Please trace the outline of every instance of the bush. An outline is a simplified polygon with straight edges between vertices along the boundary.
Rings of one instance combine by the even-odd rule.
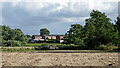
[[[50,41],[54,43],[58,42],[54,39],[48,39],[48,41]]]
[[[42,45],[39,47],[43,50],[47,50],[51,48],[47,45]]]
[[[95,49],[100,50],[106,50],[107,48],[108,47],[104,45],[100,45],[100,46],[95,48]]]
[[[54,50],[52,49],[59,50],[76,50],[83,49],[81,50],[86,49],[85,46],[79,45],[69,44],[71,45],[61,44],[54,44],[42,43],[44,44],[39,45],[41,44],[34,46],[35,50]]]
[[[7,40],[9,41],[4,42],[5,46],[21,46],[23,44],[19,41],[11,40]]]
[[[107,49],[110,50],[118,49],[118,46],[115,46],[115,44],[110,43],[108,44],[107,45]]]
[[[50,49],[49,45],[45,43],[45,44],[40,45],[42,46],[34,46],[35,50],[46,50]]]
[[[120,45],[119,43],[118,48],[120,51]]]
[[[49,49],[59,49],[59,47],[55,45],[51,45],[50,44]]]
[[[98,47],[94,49],[103,50],[113,50],[118,48],[119,47],[114,45],[110,43],[105,45],[101,45]]]
[[[23,40],[22,45],[26,45],[28,43],[24,41]]]

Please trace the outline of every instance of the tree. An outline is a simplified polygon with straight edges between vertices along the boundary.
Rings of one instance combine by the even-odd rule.
[[[120,47],[120,17],[117,17],[117,20],[115,24],[116,30],[117,32],[118,30],[118,34],[119,36],[118,35],[119,39],[119,49]]]
[[[105,45],[109,45],[107,44],[111,43],[116,45],[120,43],[119,42],[118,32],[114,26],[110,21],[112,20],[106,16],[105,13],[103,13],[97,10],[93,10],[90,14],[90,18],[86,19],[85,21],[86,23],[84,27],[83,27],[79,24],[77,24],[71,25],[71,27],[69,31],[65,34],[64,39],[65,43],[70,44],[83,45],[88,49],[93,49],[100,46],[100,45],[104,44]],[[118,21],[120,22],[120,19],[118,19],[117,24],[119,24]],[[117,29],[119,30],[119,25],[117,25]]]
[[[120,18],[118,17],[117,16],[117,20],[115,24],[117,29],[118,29],[119,33],[120,31]]]
[[[86,19],[85,32],[85,36],[87,43],[86,41],[86,45],[90,48],[98,47],[99,45],[103,44],[107,44],[111,42],[115,44],[118,44],[118,33],[119,32],[115,31],[114,25],[110,22],[112,20],[106,16],[105,13],[101,13],[100,11],[96,10],[97,11],[93,10],[94,11],[90,13],[90,17],[92,18]]]
[[[49,35],[50,33],[50,31],[48,29],[44,28],[42,29],[40,29],[40,34],[41,36],[45,35]]]
[[[28,41],[29,43],[32,39],[32,36],[30,35],[26,35],[26,37],[30,40]]]
[[[71,27],[69,31],[65,34],[64,39],[65,43],[70,44],[83,45],[84,45],[84,42],[82,38],[83,36],[83,27],[79,24],[74,24],[72,25],[71,26]]]
[[[26,38],[31,38],[33,36],[29,35],[25,35],[28,37]]]
[[[11,44],[12,47],[13,44],[20,43],[20,46],[22,43],[22,45],[28,42],[28,39],[20,29],[11,29],[10,27],[3,25],[2,28],[2,40],[3,44],[7,43],[8,45],[8,43]],[[6,41],[10,40],[9,41],[9,42]]]

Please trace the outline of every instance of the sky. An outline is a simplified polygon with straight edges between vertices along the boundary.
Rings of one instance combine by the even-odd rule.
[[[73,0],[65,0],[67,1],[55,0],[50,2],[48,1],[41,1],[36,0],[29,2],[25,1],[5,2],[1,2],[0,5],[2,4],[2,7],[0,7],[2,11],[0,11],[1,15],[0,16],[0,20],[2,20],[2,25],[6,25],[12,28],[13,29],[20,29],[25,33],[23,34],[30,35],[39,35],[39,33],[40,29],[45,28],[47,28],[50,32],[52,34],[65,34],[69,29],[71,24],[80,24],[84,26],[85,24],[85,19],[89,18],[91,16],[89,16],[93,9],[96,10],[98,10],[102,12],[105,12],[108,17],[111,18],[112,21],[110,22],[114,23],[114,21],[118,15],[118,0]]]

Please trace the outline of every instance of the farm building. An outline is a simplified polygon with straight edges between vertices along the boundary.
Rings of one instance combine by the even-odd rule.
[[[63,40],[62,40],[64,36],[65,35],[42,35],[44,36],[37,35],[33,35],[32,38],[32,42],[36,41],[40,41],[49,39],[53,39],[60,42],[63,42]]]

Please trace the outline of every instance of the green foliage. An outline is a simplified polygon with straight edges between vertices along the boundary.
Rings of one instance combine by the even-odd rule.
[[[44,28],[40,30],[40,34],[41,36],[44,35],[49,35],[50,33],[50,31],[48,29]]]
[[[3,44],[7,46],[21,46],[23,44],[19,41],[13,40],[9,40],[3,43]]]
[[[32,36],[31,35],[27,35],[26,34],[27,38],[32,38]]]
[[[71,26],[71,27],[69,31],[65,34],[64,39],[65,43],[70,44],[83,45],[84,45],[84,40],[82,39],[83,35],[83,31],[84,33],[83,28],[80,24],[74,24],[72,25]]]
[[[96,48],[94,49],[103,50],[113,50],[118,49],[118,46],[115,45],[111,43],[104,45],[103,44]]]
[[[56,43],[56,39],[48,39],[48,41],[50,41],[54,43]]]
[[[29,43],[32,39],[32,36],[30,35],[26,35],[27,39],[28,37],[28,41]]]
[[[108,17],[104,14],[106,13],[102,13],[98,11],[96,11],[92,10],[94,11],[90,14],[91,18],[87,19],[86,20],[85,30],[85,34],[86,40],[88,40],[86,43],[87,46],[91,48],[97,47],[98,46],[102,44],[109,44],[107,43],[113,42],[114,44],[118,44],[118,40],[117,42],[118,38],[118,33],[119,32],[115,31],[114,25],[112,23],[111,25],[110,18],[106,18]]]
[[[65,41],[64,43],[70,44],[74,44],[84,46],[88,49],[93,49],[97,47],[99,47],[99,45],[103,44],[105,45],[110,43],[111,42],[116,45],[120,43],[119,42],[118,32],[114,26],[110,21],[112,20],[106,16],[105,13],[103,13],[97,10],[95,11],[94,9],[90,14],[90,18],[86,19],[85,21],[86,23],[84,27],[83,27],[79,24],[75,24],[71,25],[71,27],[69,31],[65,34],[64,41]]]
[[[120,18],[118,17],[117,16],[117,20],[115,24],[116,30],[117,32],[118,30],[118,36],[119,34],[118,38],[119,36],[119,50],[120,48]]]
[[[117,16],[117,20],[115,24],[115,25],[119,32],[120,32],[120,18],[118,17]]]
[[[26,44],[27,41],[28,43],[28,39],[20,29],[11,29],[10,27],[3,25],[2,28],[2,39],[3,45],[7,43],[7,46],[11,46],[14,45],[18,46],[19,45]],[[10,42],[13,42],[11,45]]]
[[[85,49],[85,47],[83,46],[71,44],[67,45],[65,44],[61,44],[47,43],[42,43],[36,44],[30,43],[23,46],[34,46],[36,50],[46,50],[44,49],[48,50],[52,49],[63,50],[74,50],[81,49]]]

